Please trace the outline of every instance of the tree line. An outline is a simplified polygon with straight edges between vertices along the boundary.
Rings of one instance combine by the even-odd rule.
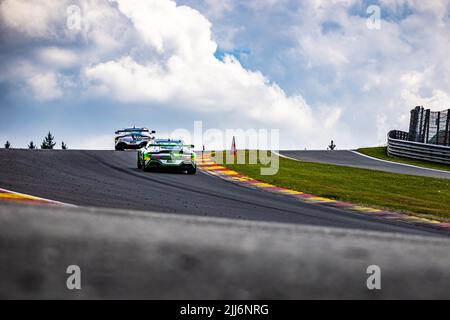
[[[55,139],[51,132],[49,131],[47,135],[44,138],[41,144],[40,148],[43,149],[53,149],[56,145]],[[37,147],[32,140],[28,145],[28,149],[37,149]],[[11,142],[7,141],[6,142],[4,146],[7,149],[12,148]],[[62,140],[61,145],[61,149],[65,150],[68,149],[67,145]]]

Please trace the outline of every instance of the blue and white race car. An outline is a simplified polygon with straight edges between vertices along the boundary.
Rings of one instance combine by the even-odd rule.
[[[118,130],[114,133],[116,134],[115,141],[115,150],[121,151],[127,149],[138,149],[144,147],[150,141],[155,138],[150,135],[156,132],[152,130],[152,131],[146,128],[138,128],[134,127],[132,128],[127,128],[120,130]]]

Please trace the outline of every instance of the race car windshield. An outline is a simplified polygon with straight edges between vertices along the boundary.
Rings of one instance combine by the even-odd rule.
[[[142,132],[122,132],[117,134],[118,137],[124,137],[128,136],[137,137],[150,137],[150,134]]]

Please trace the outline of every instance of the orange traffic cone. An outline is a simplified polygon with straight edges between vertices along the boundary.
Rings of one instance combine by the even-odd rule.
[[[238,155],[237,154],[236,146],[235,141],[235,137],[233,136],[231,148],[231,154],[234,156]]]

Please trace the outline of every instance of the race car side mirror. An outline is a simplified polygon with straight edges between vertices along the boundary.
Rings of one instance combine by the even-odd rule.
[[[192,148],[194,148],[194,145],[192,144],[189,146]]]
[[[152,134],[156,133],[156,131],[154,130],[152,130],[151,133]]]

